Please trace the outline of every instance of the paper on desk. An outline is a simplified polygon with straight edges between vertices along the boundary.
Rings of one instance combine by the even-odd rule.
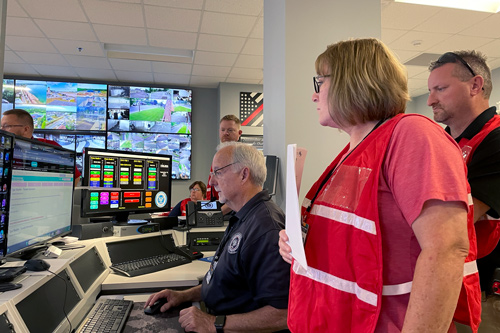
[[[298,198],[298,196],[304,161],[306,151],[301,148],[297,148],[295,143],[287,146],[287,167],[286,200],[286,230],[289,240],[289,244],[292,250],[291,254],[303,268],[308,269],[302,238],[300,208]],[[297,159],[297,151],[301,152],[300,153],[299,159]],[[300,175],[296,172],[300,170]]]

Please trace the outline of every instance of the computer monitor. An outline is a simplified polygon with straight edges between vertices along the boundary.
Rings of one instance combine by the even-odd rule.
[[[150,213],[170,210],[171,203],[171,185],[172,157],[168,155],[163,155],[92,148],[87,148],[84,154],[84,172],[81,211],[81,217],[110,216],[115,224],[126,224],[130,213]]]
[[[3,175],[10,175],[10,188],[7,189],[10,195],[8,204],[7,225],[7,243],[5,255],[27,257],[40,247],[44,248],[48,240],[59,236],[63,236],[71,232],[71,218],[72,212],[75,159],[75,152],[34,140],[14,136],[11,170],[4,166]],[[7,158],[4,153],[4,163]]]
[[[9,211],[10,193],[11,181],[12,159],[13,139],[13,135],[9,133],[0,130],[0,259],[3,259],[6,253],[7,247],[7,232]]]
[[[265,160],[267,171],[267,176],[265,182],[263,186],[264,189],[267,189],[270,195],[274,195],[276,194],[276,190],[279,168],[279,159],[277,156],[271,155],[265,155]]]

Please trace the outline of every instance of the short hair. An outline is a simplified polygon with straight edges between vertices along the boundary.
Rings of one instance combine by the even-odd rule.
[[[239,163],[240,164],[246,167],[250,170],[250,181],[255,185],[262,187],[265,181],[267,174],[264,155],[260,152],[254,147],[250,145],[238,142],[225,142],[217,145],[217,151],[227,147],[232,147],[231,151],[233,163]],[[234,168],[238,166],[236,164],[230,167]]]
[[[201,181],[195,181],[189,186],[189,190],[193,189],[197,184],[200,188],[202,192],[203,196],[203,198],[206,198],[207,188],[205,184]]]
[[[238,128],[239,127],[241,126],[241,123],[239,119],[234,115],[230,114],[231,115],[225,115],[225,116],[221,118],[220,123],[222,123],[222,121],[234,121]]]
[[[489,99],[492,91],[491,71],[487,63],[487,57],[481,52],[473,50],[464,50],[453,52],[464,60],[472,69],[476,75],[482,76],[484,81],[483,89],[483,95],[485,99]],[[471,72],[461,63],[457,60],[458,66],[455,66],[452,74],[463,82],[467,81],[471,79]],[[447,64],[433,60],[429,66],[429,71],[431,72],[435,69]]]
[[[19,120],[24,124],[22,125],[28,126],[32,129],[34,129],[34,126],[33,119],[30,113],[23,109],[11,109],[4,112],[3,111],[3,115],[13,115],[17,116]]]
[[[408,90],[406,70],[384,43],[374,37],[364,39],[354,39],[343,41],[330,45],[316,60],[315,67],[318,75],[330,75],[329,103],[332,120],[339,125],[354,125],[371,121],[391,118],[400,113],[404,113],[407,103],[410,99]]]

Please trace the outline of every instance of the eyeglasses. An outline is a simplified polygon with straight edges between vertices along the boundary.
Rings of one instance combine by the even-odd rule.
[[[0,128],[3,130],[7,130],[13,127],[23,127],[26,125],[22,125],[18,124],[16,125],[2,125]]]
[[[456,60],[460,61],[470,72],[475,78],[476,75],[474,71],[468,63],[461,57],[457,54],[452,52],[447,52],[440,56],[436,63],[441,64],[452,63],[456,63]]]
[[[197,192],[201,191],[201,189],[199,188],[192,188],[191,187],[190,192],[194,192],[192,191]]]
[[[329,77],[332,75],[320,75],[316,76],[313,76],[313,80],[314,88],[315,92],[318,93],[320,92],[320,87],[323,83],[323,81],[318,81],[318,79],[323,79],[327,77]]]
[[[222,170],[234,164],[238,163],[239,162],[234,162],[232,163],[231,163],[223,167],[217,169],[212,172],[210,172],[210,176],[213,177],[218,177],[216,178],[220,177],[221,173],[221,169]]]

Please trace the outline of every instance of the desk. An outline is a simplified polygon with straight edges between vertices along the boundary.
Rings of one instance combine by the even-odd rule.
[[[133,277],[126,277],[112,273],[109,267],[111,263],[107,249],[106,244],[112,242],[138,238],[159,236],[159,233],[121,237],[109,237],[80,241],[72,244],[85,246],[64,251],[51,268],[52,273],[67,277],[63,279],[56,277],[51,273],[27,272],[16,278],[14,282],[23,284],[23,288],[6,292],[0,294],[0,316],[9,320],[16,332],[41,332],[29,324],[37,320],[51,322],[46,326],[51,327],[50,332],[68,332],[70,328],[70,320],[72,328],[76,328],[92,307],[97,297],[102,294],[127,294],[127,298],[135,296],[129,294],[134,293],[142,295],[142,302],[153,292],[166,288],[184,288],[198,285],[211,265],[205,261],[196,260],[190,263],[150,274]],[[66,309],[68,320],[64,317],[61,310],[63,302],[58,303],[53,299],[62,298],[68,289],[74,301]],[[176,245],[183,245],[186,237],[181,233],[174,231],[163,231],[163,234],[169,233],[173,234]],[[37,309],[49,309],[45,314],[39,315]],[[52,318],[48,314],[59,311],[61,314]],[[83,268],[87,265],[94,265],[87,271]],[[65,289],[63,281],[67,281]],[[30,309],[26,311],[26,303]],[[36,305],[32,300],[36,299]],[[87,278],[91,275],[92,279]]]

